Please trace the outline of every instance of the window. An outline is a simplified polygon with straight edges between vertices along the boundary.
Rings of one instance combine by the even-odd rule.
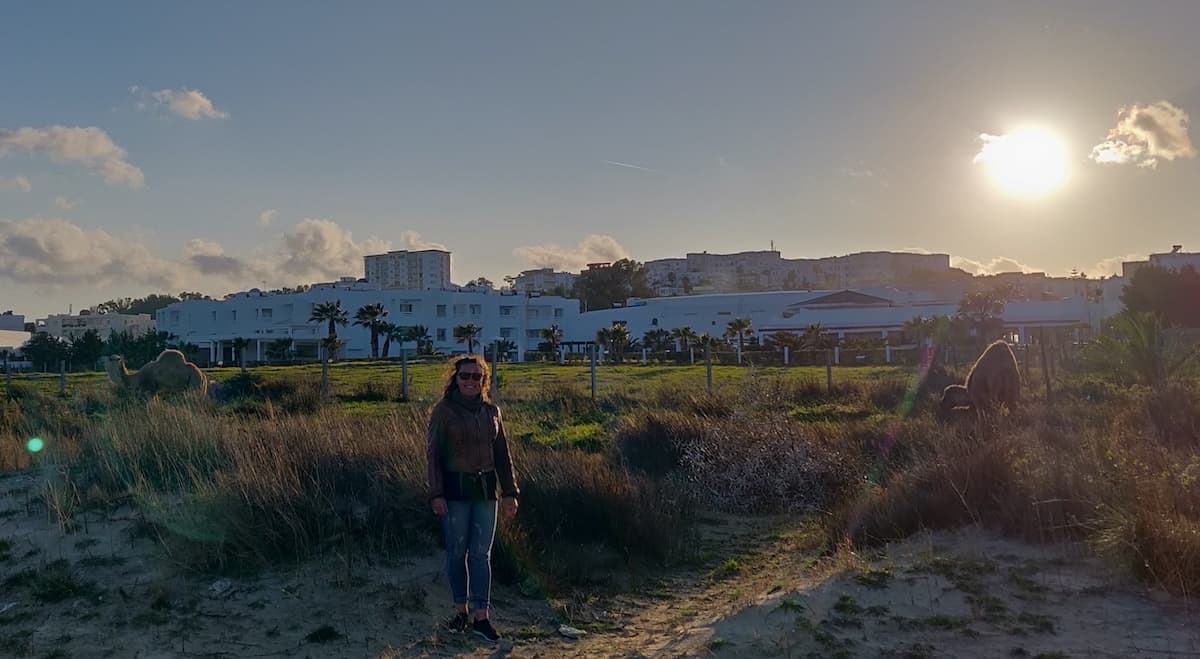
[[[402,303],[397,305],[398,313],[407,313],[405,314],[413,313],[414,309],[414,305],[411,303]]]
[[[477,304],[469,304],[470,311],[470,315],[474,317],[480,316],[482,313],[482,309],[481,305]]]
[[[217,321],[217,310],[216,312],[215,310],[211,312],[211,318],[213,322]]]
[[[499,310],[500,316],[505,317],[511,316],[514,308],[513,306],[500,306]]]
[[[454,316],[461,316],[465,314],[467,309],[467,305],[463,304],[455,304],[453,310]]]
[[[527,339],[535,340],[541,338],[541,330],[535,329],[530,329],[526,331],[526,335]]]
[[[527,317],[532,319],[533,318],[539,318],[539,310],[534,308],[530,308],[527,312]]]
[[[501,338],[513,338],[516,333],[516,328],[508,327],[500,327],[500,334]]]
[[[447,305],[443,304],[436,305],[436,317],[446,317],[447,313]]]
[[[231,320],[236,321],[237,319],[237,310],[233,310],[229,313],[231,313]]]
[[[446,328],[438,328],[436,331],[436,341],[441,342],[446,342]]]
[[[179,311],[175,310],[169,311],[170,322],[173,324],[178,324],[179,320]]]
[[[555,308],[554,311],[554,318],[562,318],[564,314],[564,309],[562,308]]]
[[[261,308],[259,314],[261,319],[269,319],[273,318],[273,308]]]

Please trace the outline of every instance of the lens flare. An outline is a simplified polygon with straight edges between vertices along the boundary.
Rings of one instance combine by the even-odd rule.
[[[27,441],[26,447],[29,452],[34,453],[40,452],[44,447],[44,441],[40,438],[34,437]]]

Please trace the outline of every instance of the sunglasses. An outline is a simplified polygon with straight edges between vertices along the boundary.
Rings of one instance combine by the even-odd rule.
[[[484,375],[482,373],[474,372],[459,372],[457,375],[459,379],[465,380],[469,380],[480,381]]]

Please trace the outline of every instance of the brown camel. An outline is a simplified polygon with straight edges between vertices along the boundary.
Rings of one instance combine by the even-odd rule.
[[[998,340],[989,345],[970,369],[964,385],[950,385],[944,389],[941,404],[942,411],[947,414],[952,408],[970,405],[982,422],[1002,404],[1011,411],[1016,409],[1020,397],[1021,378],[1016,359],[1008,343]]]
[[[128,371],[123,357],[114,355],[108,358],[106,367],[110,380],[117,386],[141,393],[150,394],[173,392],[197,391],[202,396],[207,396],[208,378],[194,363],[188,362],[183,354],[177,350],[169,349],[163,351],[154,361],[147,364],[137,371]]]

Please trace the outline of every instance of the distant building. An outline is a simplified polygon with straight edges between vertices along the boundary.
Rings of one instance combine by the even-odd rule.
[[[140,336],[155,331],[155,319],[149,314],[132,314],[106,313],[93,310],[81,310],[77,315],[55,314],[36,321],[36,332],[44,332],[53,337],[72,340],[83,335],[89,330],[95,330],[103,340],[113,333],[128,333],[134,336]]]
[[[1122,276],[1128,279],[1133,277],[1140,268],[1150,266],[1171,270],[1180,270],[1190,266],[1200,272],[1200,253],[1190,253],[1182,251],[1182,245],[1175,245],[1171,252],[1150,254],[1147,260],[1122,262]]]
[[[557,272],[550,268],[524,270],[516,276],[511,278],[511,289],[519,293],[550,293],[556,291],[572,291],[578,275],[570,272]]]
[[[413,251],[404,250],[392,251],[382,254],[364,256],[364,268],[366,281],[381,288],[415,290],[433,290],[452,288],[451,277],[451,256],[449,251],[429,249]]]
[[[7,331],[12,331],[21,332],[26,330],[24,315],[16,315],[13,311],[10,310],[0,313],[0,330]]]
[[[222,300],[187,300],[174,303],[157,312],[158,328],[201,348],[201,363],[234,362],[232,340],[244,337],[252,342],[245,358],[250,362],[264,362],[270,342],[280,339],[290,340],[293,353],[299,359],[317,359],[328,326],[309,321],[315,305],[337,300],[352,318],[359,307],[380,302],[388,313],[387,321],[404,327],[424,326],[434,349],[444,353],[465,352],[467,345],[455,341],[454,327],[472,323],[484,329],[479,338],[485,347],[498,339],[508,339],[516,348],[511,358],[522,360],[526,352],[536,350],[541,342],[541,332],[553,324],[570,322],[579,315],[578,301],[552,296],[531,297],[513,292],[446,290],[381,289],[365,282],[349,281],[289,294],[271,293],[254,290],[233,294]],[[337,327],[338,337],[346,342],[339,355],[348,358],[370,358],[369,330],[358,326]],[[405,352],[415,352],[415,343],[410,341],[404,344]],[[392,343],[390,356],[399,355],[399,347]]]
[[[690,253],[684,258],[659,259],[645,262],[648,281],[660,296],[674,296],[694,293],[717,293],[792,290],[811,290],[815,288],[841,288],[894,285],[916,273],[944,273],[950,270],[949,255],[899,252],[864,252],[835,257],[812,259],[784,259],[776,249],[728,254]]]

